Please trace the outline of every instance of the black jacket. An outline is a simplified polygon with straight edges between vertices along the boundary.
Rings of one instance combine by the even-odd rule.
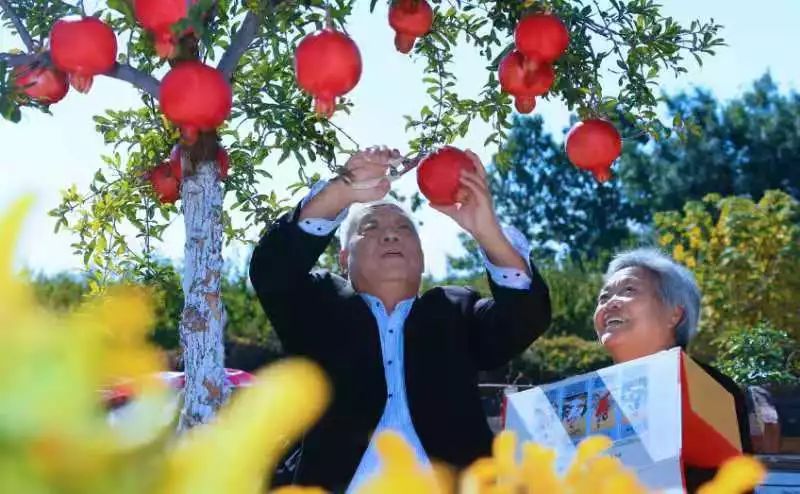
[[[387,398],[379,335],[375,319],[366,303],[343,278],[325,271],[310,272],[331,239],[331,235],[320,237],[306,233],[297,226],[298,208],[277,221],[260,241],[253,254],[250,267],[250,277],[260,301],[288,354],[308,356],[322,366],[332,383],[334,394],[330,407],[302,441],[302,457],[295,478],[297,484],[321,486],[331,490],[345,489],[351,480],[382,414]],[[534,267],[531,287],[527,290],[505,288],[490,282],[493,298],[483,298],[471,289],[452,286],[434,288],[420,295],[414,302],[404,326],[406,391],[413,425],[429,457],[463,469],[478,457],[490,455],[492,437],[478,392],[478,371],[497,368],[524,350],[549,327],[551,312],[548,288]]]

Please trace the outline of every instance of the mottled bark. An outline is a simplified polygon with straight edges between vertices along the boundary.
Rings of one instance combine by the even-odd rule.
[[[185,302],[180,325],[180,330],[186,379],[184,404],[178,429],[185,430],[199,424],[209,422],[231,394],[224,373],[224,356],[223,333],[227,318],[226,312],[221,299],[220,286],[223,264],[222,253],[222,215],[223,190],[217,175],[217,165],[212,161],[204,161],[197,166],[196,173],[185,176],[182,187],[182,200],[186,234],[183,286]]]

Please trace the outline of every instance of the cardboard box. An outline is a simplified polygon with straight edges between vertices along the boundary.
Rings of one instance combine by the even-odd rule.
[[[516,432],[519,441],[534,441],[555,449],[557,453],[557,466],[562,473],[571,461],[577,444],[588,435],[605,434],[615,442],[610,452],[635,471],[647,488],[669,492],[683,492],[682,464],[709,467],[718,466],[726,460],[741,453],[740,436],[733,397],[698,365],[677,348],[507,396],[505,427]]]

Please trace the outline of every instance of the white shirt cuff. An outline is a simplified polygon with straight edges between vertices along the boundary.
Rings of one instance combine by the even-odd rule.
[[[483,249],[479,249],[480,254],[492,279],[496,284],[504,287],[524,290],[529,289],[532,281],[527,272],[514,268],[497,266],[491,263]],[[529,257],[532,247],[530,243],[527,239],[516,227],[510,226],[502,226],[503,233],[510,242],[514,248],[523,258],[530,271],[531,266]]]
[[[327,236],[337,228],[345,218],[348,212],[349,208],[345,208],[332,220],[324,218],[306,218],[298,222],[298,226],[307,233],[318,236]],[[306,203],[318,193],[328,184],[328,180],[318,180],[311,188],[309,192],[301,201],[300,207],[302,208]]]

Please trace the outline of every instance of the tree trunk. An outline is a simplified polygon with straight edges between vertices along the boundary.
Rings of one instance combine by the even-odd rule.
[[[230,393],[224,371],[223,331],[227,320],[227,315],[221,299],[222,245],[222,213],[223,191],[217,176],[217,164],[212,161],[202,161],[197,167],[196,173],[184,177],[182,188],[183,211],[186,231],[183,288],[185,302],[180,325],[180,331],[186,380],[185,387],[185,399],[178,430],[183,431],[202,423],[208,423],[227,399]]]

